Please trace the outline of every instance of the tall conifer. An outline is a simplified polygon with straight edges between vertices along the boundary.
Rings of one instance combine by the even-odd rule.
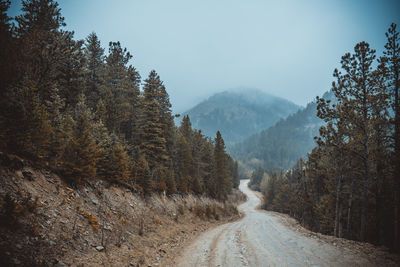
[[[227,195],[230,191],[231,187],[232,187],[231,182],[228,176],[227,160],[224,141],[219,131],[217,131],[215,140],[214,157],[213,156],[214,162],[214,166],[213,181],[216,185],[217,197],[220,200],[226,200]]]

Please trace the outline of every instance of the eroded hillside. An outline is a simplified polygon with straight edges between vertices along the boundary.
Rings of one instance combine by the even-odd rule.
[[[118,186],[101,181],[89,182],[75,189],[67,184],[57,175],[43,168],[36,168],[31,164],[16,157],[8,157],[8,166],[0,166],[0,191],[1,215],[0,238],[0,259],[3,266],[146,266],[150,264],[157,265],[173,256],[175,251],[179,249],[185,241],[213,225],[235,219],[239,216],[231,194],[231,204],[223,204],[209,198],[190,195],[175,195],[170,197],[156,194],[144,199],[131,188]],[[240,196],[236,190],[236,197]]]

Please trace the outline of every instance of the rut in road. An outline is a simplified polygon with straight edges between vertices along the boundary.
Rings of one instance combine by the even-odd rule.
[[[260,200],[253,191],[248,188],[247,181],[241,181],[240,188],[248,197],[248,201],[238,207],[245,216],[239,221],[225,224],[204,233],[185,249],[181,257],[177,259],[177,266],[283,266],[374,266],[368,260],[355,252],[337,247],[323,240],[307,236],[282,223],[282,217],[270,212],[258,210]]]

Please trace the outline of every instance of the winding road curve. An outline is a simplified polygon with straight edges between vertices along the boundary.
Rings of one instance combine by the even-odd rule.
[[[246,216],[241,220],[219,226],[202,234],[184,250],[181,257],[177,259],[177,266],[282,266],[371,266],[368,260],[348,250],[344,250],[316,237],[310,237],[282,223],[282,217],[270,212],[258,210],[260,199],[247,186],[248,180],[241,181],[240,188],[248,197],[248,201],[239,206],[239,210]]]

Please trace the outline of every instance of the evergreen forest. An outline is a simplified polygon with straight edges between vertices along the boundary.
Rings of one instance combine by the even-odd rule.
[[[58,3],[52,0],[23,0],[21,14],[10,18],[7,13],[11,1],[1,0],[0,5],[0,130],[0,147],[1,153],[14,155],[38,165],[43,166],[59,174],[70,184],[75,187],[90,180],[100,179],[131,188],[145,196],[155,192],[164,192],[169,195],[191,193],[208,196],[224,201],[232,188],[237,188],[239,183],[237,164],[226,152],[223,138],[218,131],[214,140],[204,136],[201,131],[192,129],[189,117],[184,116],[180,127],[175,126],[168,93],[158,73],[154,70],[144,79],[131,63],[133,56],[119,41],[111,41],[105,49],[94,31],[84,40],[75,40],[73,31],[68,31]]]
[[[340,60],[341,69],[334,69],[331,93],[335,96],[330,98],[318,97],[316,102],[317,116],[325,122],[319,129],[319,135],[315,138],[316,144],[305,160],[301,158],[293,168],[288,170],[278,170],[271,167],[267,172],[261,167],[252,173],[250,187],[264,192],[264,208],[289,214],[295,218],[304,226],[314,231],[355,240],[364,241],[388,247],[395,251],[400,250],[400,197],[400,101],[399,97],[400,77],[400,46],[399,32],[396,24],[392,24],[386,32],[386,42],[382,55],[377,55],[376,51],[366,42],[356,44],[352,53],[346,53]]]

